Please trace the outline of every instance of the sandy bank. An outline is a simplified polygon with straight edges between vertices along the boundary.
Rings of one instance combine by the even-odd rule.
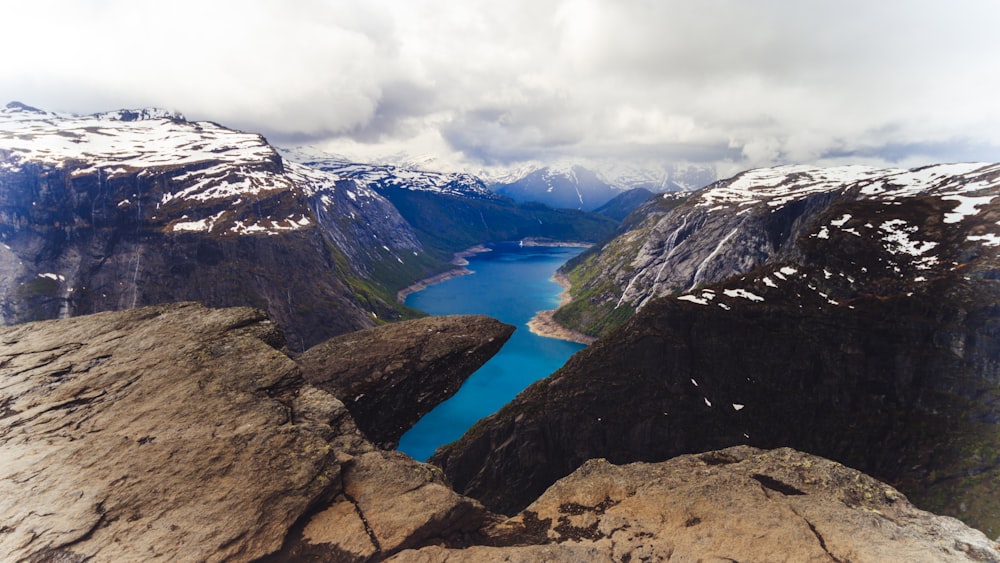
[[[565,327],[554,320],[554,314],[558,308],[551,310],[539,311],[527,324],[532,333],[540,336],[570,341],[588,345],[594,342],[596,338]],[[563,287],[563,291],[559,294],[560,299],[559,308],[572,300],[569,291],[570,285],[569,281],[561,272],[556,272],[551,279]]]

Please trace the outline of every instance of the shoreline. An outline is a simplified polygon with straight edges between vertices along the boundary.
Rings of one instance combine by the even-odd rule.
[[[492,251],[483,245],[477,245],[454,254],[451,264],[458,267],[418,281],[398,291],[396,297],[398,303],[405,304],[405,300],[410,294],[415,293],[433,285],[458,277],[475,273],[466,267],[469,263],[467,258],[476,254]]]
[[[556,310],[566,304],[571,300],[569,280],[562,273],[558,271],[550,278],[564,289],[559,293],[560,302],[556,309],[540,311],[527,323],[530,331],[535,335],[589,345],[596,341],[596,338],[565,327],[555,321],[554,316]]]

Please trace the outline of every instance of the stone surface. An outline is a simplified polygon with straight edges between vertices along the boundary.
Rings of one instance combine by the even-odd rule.
[[[490,527],[485,533],[495,546],[453,551],[440,546],[402,552],[391,561],[830,561],[881,562],[1000,561],[999,545],[953,518],[937,516],[914,508],[900,492],[857,471],[828,460],[788,449],[765,451],[743,446],[704,454],[682,456],[659,464],[638,463],[619,466],[593,459],[551,487],[519,515]]]
[[[549,489],[513,519],[491,514],[478,502],[453,491],[439,468],[415,461],[401,453],[378,449],[361,434],[341,400],[305,382],[297,363],[282,352],[283,335],[260,311],[243,308],[215,310],[188,303],[34,323],[0,329],[0,550],[4,559],[35,561],[384,561],[583,561],[692,560],[702,556],[746,560],[887,561],[1000,561],[994,542],[956,520],[915,510],[897,490],[837,463],[787,449],[764,451],[743,447],[677,458],[663,463],[615,466],[603,460],[590,461]]]
[[[4,524],[0,550],[12,559],[92,557],[102,561],[137,559],[190,560],[251,559],[279,548],[288,527],[309,507],[323,498],[340,478],[333,450],[323,437],[291,421],[289,400],[301,378],[293,361],[264,341],[281,342],[280,332],[258,311],[250,309],[208,310],[190,303],[0,328],[0,392],[3,415],[0,419],[0,509]]]

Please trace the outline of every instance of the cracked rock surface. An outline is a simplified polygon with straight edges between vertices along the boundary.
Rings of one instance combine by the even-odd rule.
[[[189,302],[0,328],[0,559],[7,561],[249,561],[299,544],[312,546],[324,561],[380,559],[391,553],[478,527],[487,514],[478,502],[462,497],[446,486],[439,470],[395,452],[378,451],[362,434],[339,398],[307,384],[297,364],[279,349],[285,344],[281,331],[260,311],[247,308],[211,309]]]
[[[278,548],[288,527],[340,477],[331,446],[314,430],[293,423],[286,394],[300,378],[294,361],[264,341],[280,342],[282,336],[260,311],[244,308],[213,310],[190,304],[147,308],[0,328],[0,453],[0,511],[4,523],[0,551],[13,560],[36,558],[122,560],[250,559]]]
[[[789,449],[765,450],[739,446],[708,453],[682,456],[662,463],[636,463],[618,466],[603,460],[590,460],[573,473],[555,484],[521,513],[486,530],[491,546],[459,551],[436,546],[400,553],[393,561],[820,561],[928,561],[1000,561],[998,546],[983,534],[950,517],[937,516],[913,507],[900,492],[860,472],[828,460]]]

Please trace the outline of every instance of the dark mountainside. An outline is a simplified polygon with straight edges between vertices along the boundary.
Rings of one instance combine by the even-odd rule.
[[[665,463],[618,466],[594,459],[547,491],[524,512],[509,520],[454,492],[438,468],[374,446],[357,427],[339,398],[308,383],[300,365],[282,352],[283,334],[262,312],[248,308],[214,309],[183,302],[0,328],[0,511],[4,523],[0,549],[6,559],[21,561],[235,561],[289,562],[462,561],[623,561],[710,558],[735,560],[1000,561],[998,544],[956,520],[917,510],[896,490],[841,464],[787,449],[764,451],[743,447],[678,458]],[[491,330],[477,334],[473,318],[439,319],[441,332],[460,331],[464,337],[439,339],[437,346],[453,345],[447,355],[471,351],[494,338]],[[415,322],[374,328],[417,343],[426,337],[426,328]],[[387,361],[419,367],[420,347],[401,346]],[[386,390],[386,395],[408,395],[406,385]]]
[[[720,184],[673,211],[678,226],[661,230],[668,240],[659,246],[662,257],[650,259],[653,277],[665,257],[695,266],[685,271],[668,266],[659,279],[681,275],[692,288],[676,297],[642,299],[653,290],[648,283],[635,293],[644,305],[631,320],[570,360],[562,370],[528,388],[500,412],[480,422],[459,441],[440,450],[431,461],[442,466],[458,490],[483,501],[491,509],[513,514],[586,459],[604,457],[613,463],[665,460],[677,455],[742,444],[768,448],[788,446],[840,461],[897,485],[921,507],[954,515],[994,536],[1000,533],[1000,428],[1000,290],[999,165],[968,165],[932,168],[852,182],[831,192],[816,181],[790,184],[786,168],[758,172],[755,182]],[[744,265],[744,273],[711,282],[721,269]],[[698,240],[706,231],[715,235],[715,244]],[[710,248],[709,258],[696,259],[701,248]],[[744,221],[751,230],[737,229],[731,221]],[[761,249],[746,260],[748,247]],[[621,239],[604,248],[621,248]]]
[[[648,200],[652,198],[654,194],[650,191],[643,188],[636,188],[620,194],[594,210],[594,212],[609,217],[618,221],[622,221],[633,211]]]

